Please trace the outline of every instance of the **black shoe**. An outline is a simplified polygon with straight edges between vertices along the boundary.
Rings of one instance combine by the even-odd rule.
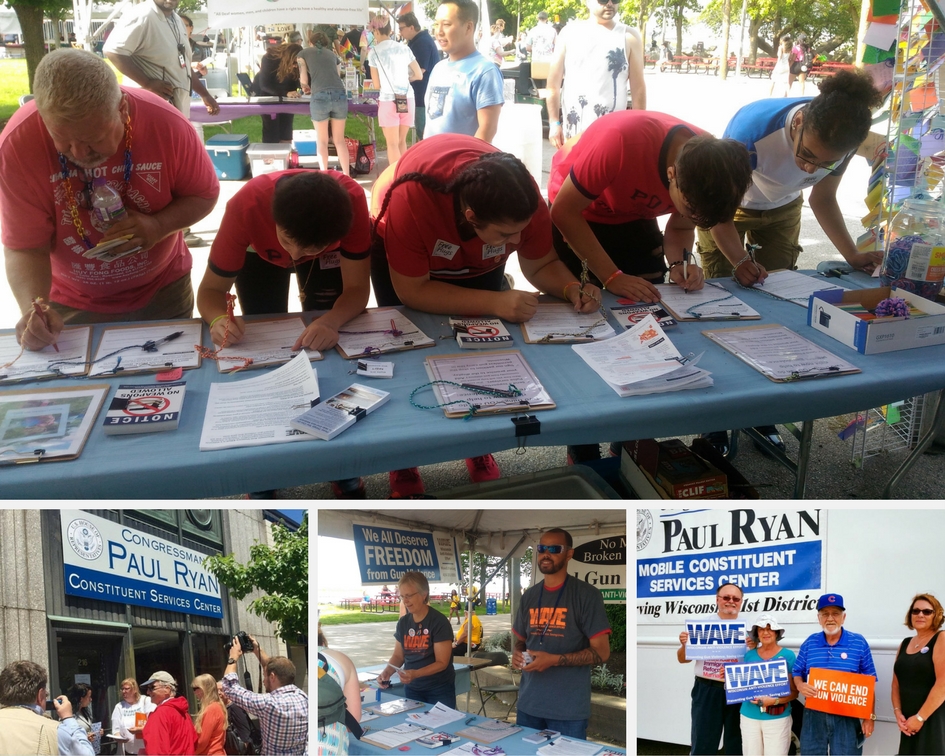
[[[721,456],[728,457],[730,450],[730,443],[728,431],[715,431],[702,434],[701,437],[710,443]]]
[[[580,445],[567,445],[567,465],[583,464],[583,463],[600,459],[600,448],[598,444],[584,444]]]
[[[777,429],[774,425],[769,425],[765,426],[757,426],[753,429],[765,438],[769,444],[784,452],[786,448],[782,438]],[[770,456],[769,451],[765,446],[754,441],[754,445],[756,449],[766,456]]]

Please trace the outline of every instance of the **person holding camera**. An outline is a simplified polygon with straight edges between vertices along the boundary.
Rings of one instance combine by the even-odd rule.
[[[273,756],[290,756],[308,753],[308,696],[294,684],[296,671],[295,666],[288,658],[281,656],[269,657],[260,647],[253,637],[242,631],[233,640],[228,650],[229,656],[222,682],[227,696],[231,701],[259,719],[262,742],[261,752]],[[237,664],[245,652],[255,653],[262,668],[266,694],[255,693],[240,686],[237,674]]]
[[[45,668],[31,661],[23,660],[10,663],[0,674],[0,714],[0,755],[12,754],[55,753],[82,756],[94,756],[94,750],[86,734],[74,717],[71,702],[64,696],[53,698],[51,702],[60,719],[58,723],[43,715],[47,707],[47,674]]]

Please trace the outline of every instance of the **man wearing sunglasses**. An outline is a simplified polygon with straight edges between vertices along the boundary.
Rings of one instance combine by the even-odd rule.
[[[816,696],[816,689],[806,681],[811,668],[834,670],[877,677],[869,645],[864,636],[842,629],[846,617],[843,597],[838,594],[825,594],[817,601],[818,621],[824,631],[811,635],[802,643],[792,671],[798,691],[806,696]],[[876,716],[872,711],[868,719],[837,715],[806,708],[800,738],[801,754],[861,755],[864,738],[873,734]]]
[[[191,52],[187,32],[181,17],[175,12],[180,0],[146,0],[123,13],[104,45],[103,52],[110,62],[123,74],[126,86],[131,82],[158,95],[169,102],[189,119],[190,115],[191,91],[195,91],[201,98],[210,114],[219,114],[219,105],[206,89],[199,76],[191,67]]]
[[[610,656],[610,628],[600,590],[567,572],[567,565],[573,554],[572,536],[564,529],[556,528],[543,533],[537,548],[537,565],[544,579],[524,592],[512,629],[515,639],[512,665],[523,671],[518,702],[517,724],[541,730],[551,729],[573,738],[585,739],[590,710],[590,668],[603,664]]]
[[[721,737],[725,754],[742,754],[740,720],[740,704],[727,704],[724,688],[724,664],[738,662],[737,658],[726,659],[695,660],[695,680],[691,695],[691,754],[717,754]],[[738,619],[744,593],[739,586],[722,582],[716,590],[717,617],[721,620],[730,621]],[[677,659],[682,665],[692,660],[686,659],[686,646],[689,634],[684,630],[679,636],[680,647],[677,651]],[[746,645],[750,648],[754,648],[754,643],[747,640]]]

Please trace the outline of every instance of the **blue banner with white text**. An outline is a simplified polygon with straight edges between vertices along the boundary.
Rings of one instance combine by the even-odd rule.
[[[776,659],[772,660],[735,664],[726,664],[724,668],[725,678],[726,704],[733,704],[760,698],[764,696],[773,697],[789,696],[791,692],[788,666],[786,659]]]

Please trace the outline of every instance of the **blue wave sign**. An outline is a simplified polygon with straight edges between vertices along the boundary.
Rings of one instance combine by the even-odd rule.
[[[726,704],[733,704],[751,700],[764,696],[777,697],[790,695],[790,672],[786,659],[777,659],[768,661],[726,664],[724,668],[725,678]]]

